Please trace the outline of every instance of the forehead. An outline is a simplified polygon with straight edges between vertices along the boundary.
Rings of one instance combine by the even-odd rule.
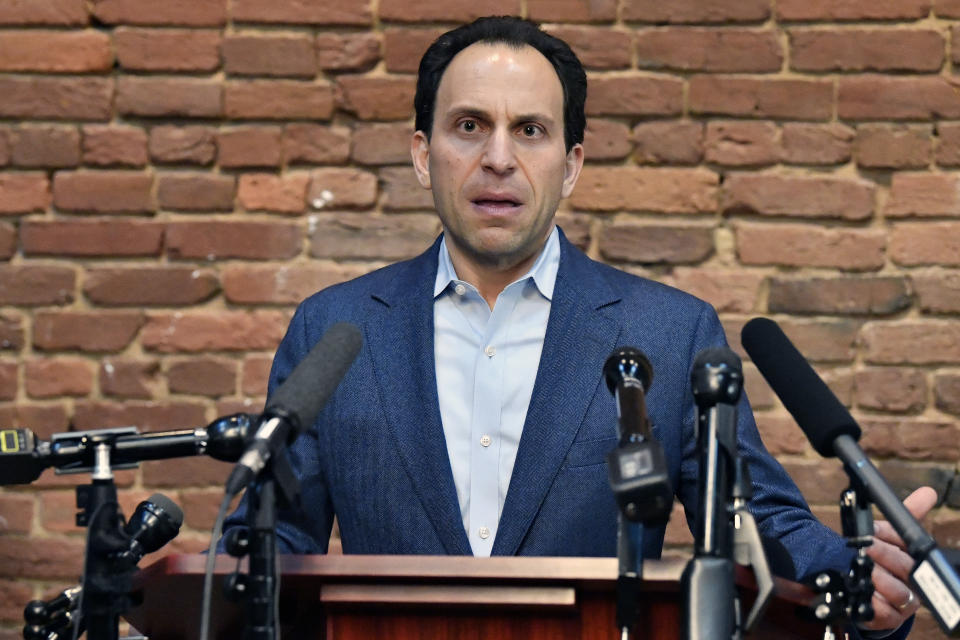
[[[536,49],[528,45],[516,47],[502,43],[479,42],[466,47],[453,58],[444,72],[437,91],[436,110],[441,115],[450,109],[462,107],[505,108],[512,112],[532,113],[543,112],[560,120],[563,112],[563,89],[553,65]]]

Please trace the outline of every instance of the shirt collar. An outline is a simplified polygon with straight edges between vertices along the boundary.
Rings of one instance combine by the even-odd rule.
[[[515,282],[531,279],[544,297],[548,300],[552,300],[560,258],[559,232],[555,224],[542,250],[533,264],[527,272]],[[439,249],[437,274],[435,282],[434,293],[435,298],[441,294],[452,282],[459,282],[448,251],[444,237],[442,237]]]

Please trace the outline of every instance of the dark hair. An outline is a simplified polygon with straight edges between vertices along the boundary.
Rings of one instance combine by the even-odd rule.
[[[564,138],[567,151],[583,140],[585,121],[584,105],[586,97],[587,81],[582,65],[568,45],[563,41],[542,31],[536,23],[521,18],[505,16],[479,18],[473,22],[444,33],[427,49],[420,62],[414,103],[416,114],[415,127],[430,137],[437,91],[444,71],[456,54],[474,43],[502,43],[519,48],[527,44],[540,52],[553,66],[561,82],[564,99]]]

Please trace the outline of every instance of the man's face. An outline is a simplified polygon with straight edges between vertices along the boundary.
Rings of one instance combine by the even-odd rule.
[[[412,147],[415,168],[422,186],[432,189],[437,210],[444,227],[451,254],[481,266],[503,270],[523,266],[537,255],[548,235],[560,199],[571,193],[584,159],[581,145],[565,151],[562,85],[553,67],[546,58],[530,45],[517,49],[503,44],[475,43],[457,54],[444,72],[437,91],[431,137],[429,143],[422,131],[415,134]]]

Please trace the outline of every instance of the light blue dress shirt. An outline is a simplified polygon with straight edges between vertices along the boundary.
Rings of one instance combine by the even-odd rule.
[[[440,244],[437,276],[434,290],[435,364],[440,413],[463,523],[475,556],[490,556],[495,539],[539,365],[560,258],[558,231],[555,226],[541,253],[526,274],[506,287],[499,295],[492,310],[474,285],[458,279],[444,240]]]

